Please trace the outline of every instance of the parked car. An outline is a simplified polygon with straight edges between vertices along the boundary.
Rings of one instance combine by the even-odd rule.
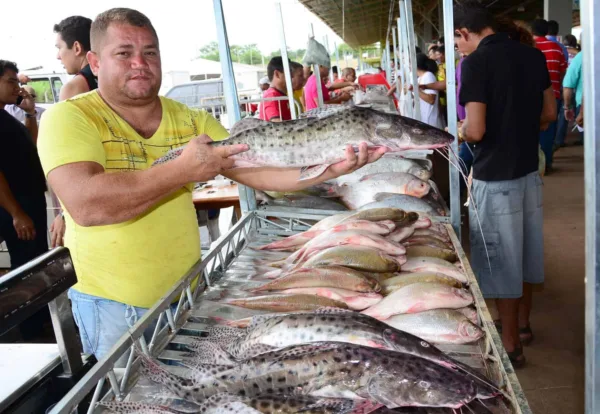
[[[223,79],[212,79],[197,81],[193,81],[172,87],[164,96],[182,103],[192,108],[204,109],[211,113],[218,119],[225,110],[225,101],[224,96]]]
[[[26,83],[36,91],[36,105],[37,105],[46,109],[59,101],[59,96],[62,86],[70,80],[73,76],[66,73],[52,72],[42,69],[37,70],[23,71],[22,73],[26,75],[31,80]]]

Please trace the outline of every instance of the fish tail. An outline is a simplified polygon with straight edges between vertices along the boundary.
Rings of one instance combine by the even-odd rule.
[[[190,381],[169,372],[159,363],[143,353],[139,353],[138,352],[141,364],[141,373],[147,378],[156,383],[164,385],[179,396],[183,396],[181,386],[186,385]]]

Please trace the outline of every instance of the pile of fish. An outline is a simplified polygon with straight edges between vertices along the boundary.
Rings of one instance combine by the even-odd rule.
[[[179,377],[159,361],[140,355],[143,376],[167,390],[173,398],[183,400],[195,408],[181,411],[175,406],[159,406],[140,403],[103,403],[111,412],[132,413],[228,412],[243,413],[367,413],[402,407],[446,407],[454,409],[479,401],[492,399],[501,394],[500,390],[480,372],[452,358],[437,348],[435,344],[462,344],[478,341],[483,335],[465,274],[459,265],[445,227],[415,213],[393,208],[377,208],[345,212],[325,218],[306,231],[256,248],[271,257],[277,256],[280,260],[255,262],[263,272],[249,279],[253,284],[242,292],[220,299],[221,303],[258,312],[245,319],[218,321],[207,329],[207,335],[184,343],[186,352],[177,363],[187,368],[187,375]]]

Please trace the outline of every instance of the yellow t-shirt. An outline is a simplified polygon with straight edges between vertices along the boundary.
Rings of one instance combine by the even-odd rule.
[[[294,91],[293,93],[294,99],[298,104],[299,109],[300,107],[301,112],[304,112],[304,108],[302,104],[302,98],[304,89],[302,87],[302,89]]]
[[[152,307],[200,258],[201,252],[197,221],[192,199],[192,184],[176,192],[136,218],[119,224],[85,227],[77,225],[65,210],[66,225],[65,246],[69,248],[78,278],[75,288],[80,292],[144,308]],[[144,170],[169,150],[185,144],[195,137],[204,133],[214,140],[222,140],[229,135],[217,120],[204,111],[197,111],[175,101],[161,97],[163,113],[160,126],[153,136],[147,139],[143,138],[102,100],[95,90],[54,105],[44,113],[44,118],[40,125],[38,148],[45,174],[62,165],[76,162],[89,161],[102,165],[107,173]]]
[[[442,63],[438,65],[438,70],[436,75],[437,81],[441,82],[446,80],[446,63]],[[446,96],[445,92],[444,92],[440,94],[439,103],[444,106],[446,105]]]

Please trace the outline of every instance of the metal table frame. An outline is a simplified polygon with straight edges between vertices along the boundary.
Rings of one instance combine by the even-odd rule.
[[[225,274],[227,270],[243,252],[257,235],[265,236],[290,235],[310,227],[310,221],[319,220],[330,214],[339,212],[327,211],[316,213],[312,210],[271,207],[245,213],[243,217],[226,235],[222,236],[206,256],[200,260],[150,309],[138,321],[111,349],[108,354],[91,369],[52,410],[49,414],[70,414],[87,395],[94,391],[88,414],[94,413],[95,403],[101,400],[124,399],[136,384],[139,364],[136,352],[156,357],[164,351],[168,343],[173,341],[186,322],[195,304],[199,304],[199,295]],[[504,389],[513,413],[531,414],[520,385],[505,352],[465,254],[455,233],[450,225],[446,225],[470,285],[482,328],[486,333],[485,339],[474,345],[460,346],[447,345],[440,348],[458,357],[476,354],[480,356],[486,370],[495,382]],[[127,355],[127,364],[119,379],[114,364],[123,357]],[[155,322],[156,326],[149,341],[145,339],[144,333]],[[109,387],[107,392],[104,384],[107,378]]]

